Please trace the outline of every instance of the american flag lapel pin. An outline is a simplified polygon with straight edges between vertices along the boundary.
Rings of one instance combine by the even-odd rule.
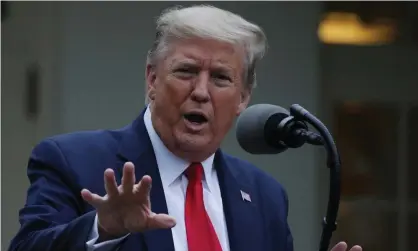
[[[241,191],[241,194],[243,201],[251,202],[251,198],[249,194],[245,192],[244,193],[241,189],[240,193]]]

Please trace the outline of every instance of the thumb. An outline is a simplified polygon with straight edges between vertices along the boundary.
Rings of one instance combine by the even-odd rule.
[[[174,227],[176,224],[176,222],[174,218],[166,214],[157,214],[153,213],[148,219],[147,224],[148,229],[152,230],[153,229],[165,229]]]

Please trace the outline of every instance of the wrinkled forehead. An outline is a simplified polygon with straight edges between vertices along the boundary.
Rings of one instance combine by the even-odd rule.
[[[207,39],[189,39],[185,40],[180,40],[172,43],[168,49],[165,59],[166,66],[171,67],[181,64],[193,64],[202,67],[209,67],[224,68],[225,70],[232,71],[237,74],[241,74],[245,66],[245,51],[242,46],[236,45],[230,43]]]

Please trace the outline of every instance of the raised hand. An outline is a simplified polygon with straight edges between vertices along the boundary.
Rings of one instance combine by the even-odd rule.
[[[348,245],[344,242],[340,242],[332,248],[331,251],[347,251]],[[360,246],[356,245],[354,246],[350,249],[348,250],[351,251],[362,251],[362,248]]]
[[[174,218],[166,214],[156,214],[151,211],[150,194],[152,180],[151,177],[146,175],[136,184],[134,166],[132,162],[126,162],[123,168],[123,175],[121,185],[117,186],[114,173],[112,169],[107,169],[104,174],[104,181],[107,194],[102,197],[84,188],[81,192],[82,198],[96,209],[98,218],[99,235],[107,235],[106,239],[120,237],[129,233],[142,232],[153,229],[168,228],[174,227],[176,223]]]

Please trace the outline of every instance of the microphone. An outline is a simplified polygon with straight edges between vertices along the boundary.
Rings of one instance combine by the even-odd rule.
[[[268,104],[257,104],[247,108],[238,118],[236,125],[236,137],[241,147],[246,151],[252,154],[275,154],[280,153],[290,148],[297,148],[306,143],[317,145],[323,145],[323,140],[321,136],[313,132],[310,132],[306,123],[291,116],[287,110],[279,106]]]
[[[331,134],[323,123],[300,105],[295,104],[290,107],[290,113],[282,107],[269,104],[259,104],[248,107],[238,118],[236,128],[236,137],[241,147],[246,151],[252,154],[276,154],[284,151],[290,148],[296,148],[301,146],[306,143],[317,145],[323,145],[326,150],[328,159],[327,163],[330,173],[329,193],[326,217],[323,220],[323,227],[320,242],[319,251],[327,251],[333,231],[337,230],[336,220],[339,208],[341,180],[340,169],[341,163],[337,148]],[[307,123],[311,124],[321,135],[308,131]]]

